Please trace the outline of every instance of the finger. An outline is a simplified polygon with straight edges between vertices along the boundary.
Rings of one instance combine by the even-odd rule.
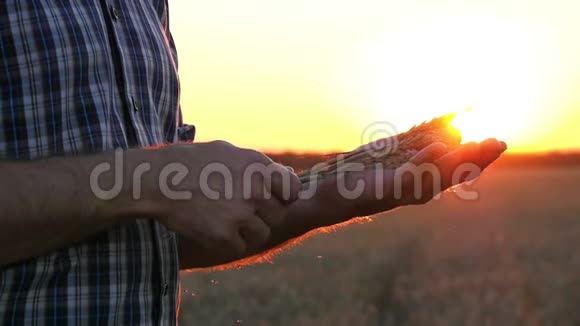
[[[448,148],[445,144],[440,142],[436,142],[428,146],[422,150],[409,160],[409,163],[416,165],[420,165],[424,163],[432,163],[444,155],[448,152]]]
[[[437,163],[450,168],[456,168],[462,164],[467,163],[471,163],[483,168],[487,166],[498,158],[507,148],[505,144],[495,139],[488,139],[480,143],[467,143],[456,150],[442,157]]]
[[[466,180],[457,177],[457,173],[464,171],[470,172],[473,175],[477,175],[494,161],[506,150],[506,146],[502,143],[494,139],[489,139],[479,143],[469,143],[462,146],[456,150],[440,158],[436,163],[439,168],[444,190]],[[479,171],[473,171],[475,167]]]
[[[487,167],[501,156],[507,149],[507,145],[505,142],[499,141],[495,139],[487,139],[481,143],[480,162],[480,166],[483,170]]]
[[[270,229],[260,218],[256,216],[245,223],[246,224],[241,225],[239,231],[240,235],[245,241],[248,247],[252,248],[256,248],[261,246],[269,239],[270,235]]]
[[[474,142],[470,142],[445,155],[439,159],[435,162],[440,168],[442,173],[447,172],[456,168],[460,165],[464,163],[474,163],[479,161],[480,151],[480,144]]]
[[[437,164],[439,168],[441,176],[441,190],[445,190],[464,181],[464,176],[457,177],[457,174],[463,172],[459,170],[463,170],[464,166],[466,171],[468,166],[471,170],[471,176],[478,177],[482,170],[479,163],[481,155],[480,144],[476,143],[469,143],[462,146],[462,147],[438,160]]]
[[[286,212],[286,208],[284,204],[274,197],[270,199],[261,201],[256,211],[256,215],[262,219],[269,227],[274,227],[279,225],[283,222]]]
[[[284,166],[273,162],[269,167],[269,173],[265,173],[264,185],[267,191],[283,203],[288,204],[298,199],[298,195],[302,188],[302,183],[297,175]]]

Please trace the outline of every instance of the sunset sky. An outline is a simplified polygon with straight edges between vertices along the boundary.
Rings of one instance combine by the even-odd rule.
[[[199,141],[225,139],[237,145],[265,150],[323,151],[352,149],[367,141],[364,129],[378,121],[389,121],[401,133],[413,124],[450,111],[460,111],[473,106],[473,111],[462,116],[457,123],[468,140],[494,136],[506,140],[512,151],[580,150],[580,0],[474,0],[407,0],[403,1],[373,0],[215,0],[209,1],[171,0],[171,29],[178,47],[182,88],[182,106],[186,122],[197,125]]]

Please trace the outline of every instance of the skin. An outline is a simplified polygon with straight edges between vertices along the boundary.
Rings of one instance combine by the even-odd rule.
[[[417,199],[414,195],[414,179],[407,177],[403,178],[403,196],[397,199],[392,190],[397,170],[384,170],[377,176],[377,171],[354,172],[322,181],[310,197],[301,196],[303,187],[295,174],[257,151],[239,148],[224,142],[205,143],[173,145],[155,149],[134,149],[124,152],[122,186],[118,195],[106,200],[100,199],[95,195],[89,181],[95,167],[104,162],[115,163],[115,153],[105,153],[88,156],[54,158],[27,162],[0,162],[2,210],[0,217],[0,266],[8,265],[77,243],[98,232],[135,218],[150,218],[161,222],[178,234],[180,262],[181,270],[226,268],[230,266],[258,262],[324,228],[350,222],[353,218],[391,210],[407,205],[427,203],[435,195],[426,191]],[[505,143],[491,139],[483,142],[467,144],[449,154],[443,144],[433,144],[415,156],[409,164],[418,165],[434,163],[442,177],[442,190],[457,184],[452,181],[453,171],[461,164],[472,163],[484,170],[506,150]],[[187,177],[171,186],[172,190],[189,191],[190,197],[181,200],[169,199],[160,187],[159,177],[166,166],[172,163],[180,163],[188,170]],[[219,163],[231,173],[232,198],[209,199],[199,181],[204,180],[212,190],[224,195],[229,185],[217,173],[204,178],[204,168],[213,163]],[[339,179],[350,189],[363,180],[365,186],[361,195],[354,199],[344,199],[337,186]],[[244,194],[244,172],[249,165],[257,164],[270,167],[274,173],[253,175]],[[134,197],[134,171],[144,162],[150,163],[150,170],[141,176],[141,196],[137,201]],[[114,173],[103,173],[99,179],[102,189],[110,189],[116,182]],[[384,186],[385,196],[380,200],[373,194],[378,182]],[[430,179],[424,179],[425,189],[429,189]]]

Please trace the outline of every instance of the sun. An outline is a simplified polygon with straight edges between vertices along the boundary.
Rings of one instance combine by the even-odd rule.
[[[498,111],[490,110],[478,110],[471,108],[462,112],[458,112],[456,116],[450,124],[459,130],[461,134],[463,143],[475,141],[481,141],[488,138],[495,138],[507,141],[516,137],[521,133],[524,126],[523,121],[528,120],[523,117],[511,117],[506,119],[505,115]],[[516,118],[515,122],[512,118]]]
[[[451,112],[458,112],[473,106],[473,111],[467,114],[460,114],[453,123],[462,133],[464,141],[478,141],[492,136],[507,141],[524,137],[528,131],[528,122],[539,106],[541,71],[541,60],[537,56],[537,45],[525,25],[496,17],[450,17],[444,20],[432,21],[425,17],[401,24],[401,30],[387,35],[366,56],[371,96],[381,117],[389,119],[395,117],[404,124],[412,124]]]

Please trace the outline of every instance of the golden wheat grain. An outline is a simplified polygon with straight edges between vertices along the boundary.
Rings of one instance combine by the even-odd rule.
[[[342,170],[348,169],[350,164],[363,164],[365,168],[374,168],[378,162],[384,168],[397,168],[407,162],[416,154],[427,146],[436,142],[441,142],[447,145],[450,150],[457,147],[461,142],[461,136],[457,129],[453,128],[450,124],[455,116],[454,114],[448,114],[413,127],[406,132],[386,138],[378,140],[349,152],[330,155],[325,157],[327,160],[319,164],[314,167],[299,174],[300,180],[304,183],[308,182],[314,179],[319,179],[336,174]]]

